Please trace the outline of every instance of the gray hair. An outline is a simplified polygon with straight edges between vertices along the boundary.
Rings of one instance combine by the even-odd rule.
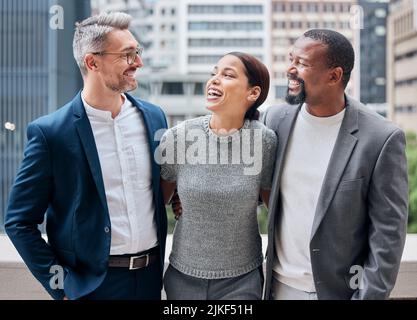
[[[80,22],[77,22],[73,41],[73,54],[83,76],[87,74],[87,70],[84,64],[84,58],[87,53],[98,52],[104,50],[107,34],[114,30],[124,30],[128,29],[132,20],[131,16],[125,13],[119,12],[113,12],[109,13],[103,13],[88,18]]]

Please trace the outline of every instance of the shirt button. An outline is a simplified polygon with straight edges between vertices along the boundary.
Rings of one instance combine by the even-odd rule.
[[[106,233],[109,233],[110,229],[110,228],[106,226],[104,229],[105,234]]]

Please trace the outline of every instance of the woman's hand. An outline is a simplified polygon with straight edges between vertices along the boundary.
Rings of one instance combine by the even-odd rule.
[[[260,193],[261,198],[266,208],[268,209],[270,193],[270,190],[261,190]]]
[[[172,196],[173,196],[174,192],[176,189],[176,183],[174,182],[169,182],[165,180],[161,179],[160,180],[161,186],[163,194],[165,204],[169,204]]]
[[[171,204],[173,211],[173,212],[177,221],[182,214],[182,205],[176,188],[174,194],[172,197]]]

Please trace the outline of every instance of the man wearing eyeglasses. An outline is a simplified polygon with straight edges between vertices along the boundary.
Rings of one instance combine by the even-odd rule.
[[[157,144],[153,139],[156,131],[167,127],[165,115],[159,107],[133,97],[126,93],[137,88],[136,71],[143,66],[141,58],[142,49],[128,28],[132,18],[125,13],[111,13],[91,17],[77,24],[73,44],[74,56],[83,76],[84,88],[70,102],[55,112],[30,123],[27,130],[28,140],[23,161],[10,195],[5,224],[7,233],[30,270],[54,299],[160,299],[167,223],[159,182],[159,167],[152,158]],[[47,243],[42,238],[38,228],[46,216]]]

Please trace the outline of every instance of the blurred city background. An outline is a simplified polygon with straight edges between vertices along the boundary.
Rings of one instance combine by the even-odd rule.
[[[122,11],[133,15],[132,31],[145,49],[143,58],[145,66],[136,74],[140,86],[133,94],[159,105],[164,109],[170,126],[186,119],[196,117],[207,113],[204,106],[204,87],[213,66],[220,57],[230,51],[243,51],[255,55],[267,65],[272,79],[269,97],[261,109],[273,107],[283,102],[287,85],[285,73],[290,47],[304,31],[311,28],[330,28],[343,33],[353,44],[356,54],[355,67],[347,92],[370,108],[398,124],[407,132],[407,153],[409,169],[410,201],[408,233],[397,282],[391,295],[392,299],[417,299],[417,55],[417,0],[378,1],[314,0],[283,1],[271,0],[32,0],[0,0],[0,299],[51,299],[32,276],[4,232],[4,216],[10,189],[21,161],[26,140],[26,127],[29,122],[58,108],[70,100],[82,87],[82,80],[72,54],[72,41],[75,22],[102,11]],[[258,217],[264,252],[266,248],[266,209],[259,206]],[[169,229],[171,233],[175,222],[172,213],[168,207]],[[172,244],[172,236],[168,234],[166,264]]]
[[[261,108],[264,109],[282,103],[287,88],[286,69],[291,44],[306,30],[312,28],[329,28],[343,33],[354,45],[356,56],[356,63],[347,93],[360,100],[369,107],[402,127],[407,132],[407,152],[409,167],[410,199],[409,232],[417,234],[417,0],[379,1],[311,0],[289,1],[265,0],[29,0],[0,0],[0,233],[4,231],[4,216],[10,188],[23,155],[27,124],[38,117],[53,111],[67,102],[82,88],[82,80],[72,55],[72,40],[75,22],[93,14],[105,11],[122,11],[133,15],[132,31],[144,48],[144,66],[137,74],[139,86],[133,94],[161,106],[165,111],[170,127],[185,119],[196,117],[207,113],[204,106],[204,87],[213,66],[220,57],[229,51],[243,51],[255,55],[268,66],[272,80],[269,97]],[[265,233],[266,211],[261,206],[258,213],[261,233]],[[171,231],[174,222],[169,212]]]

